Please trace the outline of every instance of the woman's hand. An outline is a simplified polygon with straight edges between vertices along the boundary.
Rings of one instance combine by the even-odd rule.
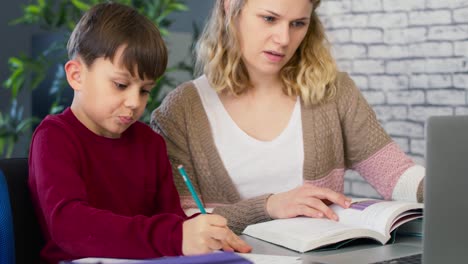
[[[330,190],[332,189],[317,187],[310,184],[305,184],[301,186],[286,192],[275,194],[268,198],[266,206],[267,211],[272,218],[290,218],[298,216],[306,216],[316,218],[326,217],[333,220],[338,221],[338,216],[327,205],[334,203],[339,205],[344,208],[348,208],[351,203],[351,199],[340,193]]]

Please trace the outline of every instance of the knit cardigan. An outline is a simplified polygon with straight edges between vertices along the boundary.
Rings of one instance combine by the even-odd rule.
[[[347,74],[339,73],[336,82],[337,92],[333,99],[319,105],[305,106],[301,101],[301,112],[304,148],[303,181],[321,187],[325,187],[341,193],[344,189],[344,174],[347,169],[357,170],[385,199],[391,199],[393,190],[400,176],[415,165],[381,127],[373,111]],[[177,171],[177,166],[183,164],[193,184],[205,207],[215,207],[213,212],[226,217],[230,228],[239,233],[249,224],[272,220],[266,210],[266,201],[271,194],[267,193],[250,199],[242,200],[222,161],[215,145],[208,118],[196,88],[193,82],[186,82],[168,94],[159,108],[152,112],[151,127],[163,136],[167,143],[168,153],[173,169],[174,181],[181,197],[181,202],[184,209],[196,207],[184,182]],[[422,180],[418,187],[417,200],[422,202]]]

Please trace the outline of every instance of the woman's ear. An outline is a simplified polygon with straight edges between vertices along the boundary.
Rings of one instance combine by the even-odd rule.
[[[84,67],[79,59],[72,59],[67,62],[64,67],[66,75],[67,80],[69,84],[72,88],[73,90],[77,91],[81,90],[82,84],[82,78],[81,78],[83,73]]]

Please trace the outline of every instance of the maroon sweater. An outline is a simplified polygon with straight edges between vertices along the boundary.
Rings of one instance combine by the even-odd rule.
[[[31,145],[29,161],[29,185],[46,242],[41,254],[42,261],[48,263],[56,263],[61,260],[85,257],[150,258],[182,254],[182,225],[186,217],[180,205],[178,194],[174,186],[171,169],[163,139],[143,123],[137,122],[127,129],[119,139],[111,139],[99,136],[90,131],[78,120],[70,109],[66,109],[62,114],[46,117],[35,131]]]

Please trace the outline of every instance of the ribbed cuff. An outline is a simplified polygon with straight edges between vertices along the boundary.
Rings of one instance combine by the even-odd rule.
[[[271,194],[268,194],[250,199],[231,205],[216,207],[212,213],[218,214],[224,217],[228,220],[228,225],[231,230],[237,234],[241,234],[247,225],[272,220],[266,210],[266,202]]]
[[[179,256],[183,254],[182,252],[183,234],[183,225],[184,221],[180,221],[175,227],[172,233],[172,236],[170,241],[172,246],[173,251],[175,256]]]

